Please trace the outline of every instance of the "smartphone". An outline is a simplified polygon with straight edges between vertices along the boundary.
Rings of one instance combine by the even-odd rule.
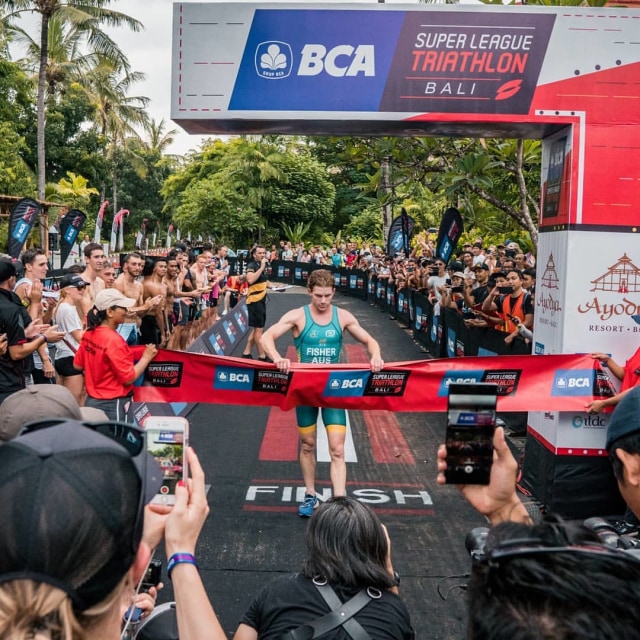
[[[162,417],[150,416],[145,420],[143,425],[146,433],[147,449],[161,467],[163,474],[162,484],[157,495],[152,499],[152,503],[168,505],[175,505],[175,492],[178,482],[187,479],[188,475],[187,462],[185,453],[188,446],[188,439],[189,423],[185,418],[176,416],[168,416]]]
[[[488,484],[493,458],[493,437],[496,423],[497,385],[481,383],[458,384],[454,383],[449,385],[447,425],[446,433],[447,467],[445,474],[446,482],[454,484]]]
[[[498,289],[499,293],[504,294],[509,294],[513,292],[513,287],[509,286],[499,286]]]
[[[152,559],[149,563],[148,567],[141,581],[141,591],[148,592],[150,587],[155,587],[161,582],[162,563],[160,560]]]

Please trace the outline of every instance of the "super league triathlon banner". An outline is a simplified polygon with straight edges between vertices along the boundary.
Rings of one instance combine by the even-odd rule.
[[[159,402],[208,403],[273,406],[286,410],[299,406],[318,406],[359,410],[371,409],[410,412],[432,412],[445,411],[447,407],[448,387],[450,383],[491,383],[498,386],[498,411],[584,411],[585,405],[595,399],[613,396],[614,389],[606,373],[590,355],[565,355],[478,357],[392,363],[376,374],[364,366],[344,365],[317,365],[293,364],[289,374],[282,373],[274,366],[239,358],[211,356],[161,349],[134,390],[135,402]],[[141,356],[144,347],[133,347],[136,357]]]

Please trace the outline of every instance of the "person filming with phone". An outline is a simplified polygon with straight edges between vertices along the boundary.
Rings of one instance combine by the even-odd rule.
[[[503,286],[496,285],[489,293],[483,302],[482,309],[484,313],[497,312],[503,321],[497,328],[507,334],[504,340],[505,344],[510,345],[520,336],[520,324],[530,331],[533,327],[534,315],[534,302],[532,296],[522,287],[522,273],[514,268],[506,272],[507,285]]]

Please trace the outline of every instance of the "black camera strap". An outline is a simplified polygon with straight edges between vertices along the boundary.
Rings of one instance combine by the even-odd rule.
[[[314,584],[326,602],[332,610],[323,616],[309,623],[300,626],[287,634],[286,640],[313,640],[342,625],[352,640],[371,640],[370,636],[367,631],[352,617],[362,609],[376,596],[371,594],[368,589],[363,589],[345,603],[342,603],[331,587],[327,584],[318,584],[314,581]],[[375,590],[376,595],[380,592]]]

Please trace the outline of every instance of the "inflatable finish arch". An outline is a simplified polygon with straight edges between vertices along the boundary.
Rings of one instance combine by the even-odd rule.
[[[536,353],[608,352],[622,364],[640,344],[640,244],[638,240],[640,177],[640,12],[632,9],[563,7],[436,5],[176,3],[174,9],[171,118],[191,134],[280,133],[300,134],[469,136],[539,138],[543,140],[543,176],[534,343]],[[571,514],[578,487],[591,503],[599,498],[584,490],[584,476],[596,479],[595,486],[610,474],[603,448],[608,417],[550,412],[529,415],[525,479],[546,504]],[[566,377],[566,391],[585,379]]]

